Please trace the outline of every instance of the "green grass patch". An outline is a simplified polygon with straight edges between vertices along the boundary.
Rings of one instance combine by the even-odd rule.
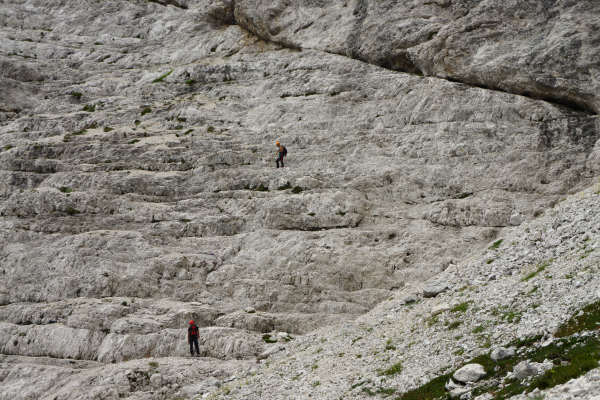
[[[498,247],[502,244],[503,240],[504,239],[500,239],[496,241],[488,248],[491,249],[495,249],[500,248]]]
[[[59,188],[59,190],[63,193],[67,193],[67,194],[72,192],[72,189],[69,187],[63,187],[65,186]]]
[[[6,145],[3,147],[5,151],[7,151],[13,148],[15,146],[10,145]]]
[[[292,190],[292,193],[297,194],[298,194],[304,191],[304,189],[303,188],[299,186],[295,186]]]
[[[352,345],[353,345],[358,341],[362,339],[362,337],[363,336],[352,339],[351,344]]]
[[[130,141],[129,140],[128,144],[134,144],[139,142],[141,140],[137,139],[134,139]]]
[[[207,132],[209,133],[213,133],[215,132],[215,128],[212,126],[208,126],[207,128]]]
[[[95,112],[96,108],[96,106],[92,104],[86,104],[82,109],[82,111],[89,112]]]
[[[159,365],[158,362],[152,361],[148,363],[150,367],[154,368],[158,368]]]
[[[78,100],[80,100],[82,96],[82,93],[78,92],[75,92],[73,91],[69,93],[69,95],[77,99]]]
[[[469,307],[469,303],[471,302],[465,301],[467,302],[463,302],[457,305],[450,310],[451,312],[458,313],[456,312],[462,313],[466,312]]]
[[[388,368],[380,372],[380,375],[391,376],[391,375],[395,375],[401,372],[402,370],[402,366],[401,362],[398,362]]]
[[[144,107],[141,112],[142,117],[143,116],[147,114],[152,112],[152,109],[149,107]]]
[[[472,330],[472,333],[477,334],[481,333],[485,330],[485,326],[484,325],[480,325],[476,327]]]
[[[165,73],[152,81],[152,83],[157,83],[161,82],[167,77],[171,74],[172,74],[173,70],[168,71],[170,72]]]
[[[395,399],[397,400],[429,400],[446,399],[447,395],[445,385],[451,377],[451,374],[447,374],[440,376],[417,388],[404,393]]]
[[[104,127],[103,130],[106,133],[113,131],[114,129],[110,127]]]
[[[195,84],[196,82],[196,81],[192,79],[189,79],[185,81],[186,86],[187,85],[191,85],[190,86]]]
[[[270,334],[263,334],[262,338],[265,343],[276,343],[277,341],[276,339],[272,339]]]
[[[472,396],[476,397],[485,393],[491,394],[493,400],[503,400],[522,393],[528,393],[536,389],[544,390],[564,383],[580,376],[593,369],[598,367],[600,356],[600,340],[594,335],[588,336],[572,336],[559,339],[544,347],[536,347],[535,344],[540,341],[541,336],[528,337],[514,341],[510,344],[521,348],[513,357],[495,362],[488,353],[474,358],[462,364],[478,363],[483,366],[487,374],[484,381],[472,392]],[[396,398],[396,400],[433,400],[446,399],[448,395],[444,386],[455,370],[445,375],[436,378],[423,385]],[[503,377],[513,370],[516,365],[523,360],[529,360],[535,362],[542,362],[546,360],[551,360],[554,366],[542,375],[529,380],[519,381],[515,379],[503,381]]]
[[[598,330],[600,327],[600,301],[597,301],[586,306],[577,312],[567,321],[560,326],[554,336],[561,337],[569,336],[576,333],[587,330]]]
[[[539,273],[544,271],[552,262],[554,260],[548,260],[538,265],[535,271],[532,272],[522,278],[521,281],[525,282],[533,278],[539,274]]]

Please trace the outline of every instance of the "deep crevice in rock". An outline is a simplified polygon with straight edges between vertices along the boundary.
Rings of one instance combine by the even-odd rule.
[[[170,5],[181,9],[187,10],[188,8],[186,5],[178,3],[177,1],[173,0],[148,0],[148,2],[150,2],[158,4],[164,6],[166,6]]]

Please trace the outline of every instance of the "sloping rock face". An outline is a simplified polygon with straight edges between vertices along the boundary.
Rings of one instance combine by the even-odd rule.
[[[243,26],[262,37],[291,46],[317,49],[348,56],[393,69],[465,82],[471,84],[560,102],[596,112],[600,110],[598,79],[598,44],[600,40],[600,5],[593,0],[579,1],[524,1],[510,0],[499,3],[493,0],[379,1],[360,0],[350,1],[332,1],[240,0],[235,2],[236,19]]]
[[[110,0],[98,2],[22,0],[0,2],[0,352],[6,356],[0,375],[11,389],[1,396],[12,398],[43,372],[31,357],[42,357],[58,375],[86,381],[100,370],[109,382],[122,374],[121,362],[149,357],[168,357],[169,368],[187,369],[185,334],[186,321],[194,319],[201,328],[201,353],[210,367],[226,362],[229,370],[247,371],[247,361],[266,350],[262,334],[278,330],[300,335],[320,327],[355,319],[403,288],[418,289],[428,279],[468,258],[469,253],[495,240],[505,227],[516,226],[543,213],[568,193],[589,186],[600,172],[600,123],[598,119],[598,6],[593,2],[502,2],[349,2],[185,0],[175,1]],[[99,391],[90,398],[192,396],[214,385],[208,374],[173,376],[160,385],[141,372],[133,384],[120,386],[116,392]],[[43,392],[63,398],[89,398],[79,391],[66,392],[59,380],[48,380]],[[280,140],[289,150],[284,169],[275,169],[275,140]],[[81,359],[75,368],[61,359]],[[193,378],[209,383],[189,388]],[[118,363],[103,371],[102,363]]]

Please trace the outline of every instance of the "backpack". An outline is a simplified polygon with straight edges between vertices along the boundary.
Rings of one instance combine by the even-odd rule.
[[[287,154],[287,149],[284,145],[283,147],[283,152],[282,154],[284,158]]]
[[[197,337],[199,333],[198,332],[198,327],[196,325],[192,325],[189,329],[190,336],[195,337]]]

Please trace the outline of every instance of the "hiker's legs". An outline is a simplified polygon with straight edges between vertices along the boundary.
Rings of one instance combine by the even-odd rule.
[[[281,166],[283,169],[284,165],[283,160],[283,156],[279,155],[276,161],[277,167],[278,169],[279,167],[279,163],[281,163]]]
[[[194,338],[190,339],[189,343],[190,347],[190,354],[193,356],[194,355],[193,348],[194,339],[192,339]]]
[[[199,349],[198,338],[193,338],[192,341],[194,348],[195,346],[196,355],[199,355]],[[193,356],[193,352],[192,350],[192,354]]]

